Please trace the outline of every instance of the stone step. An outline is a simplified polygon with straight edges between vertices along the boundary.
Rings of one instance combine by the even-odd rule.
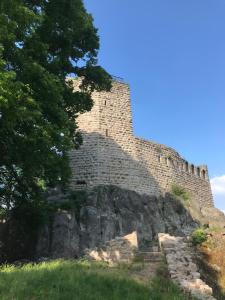
[[[144,258],[144,262],[161,262],[162,261],[162,257],[154,257],[150,258]]]
[[[149,247],[143,247],[139,248],[139,251],[142,252],[159,252],[160,251],[159,246],[153,246]]]
[[[164,257],[162,253],[161,252],[157,252],[143,251],[139,251],[138,253],[137,251],[136,257],[143,258],[144,261],[147,262],[151,262],[162,261],[163,257]]]
[[[151,255],[162,255],[162,252],[158,251],[138,251],[137,254],[140,255],[138,254],[146,256]]]

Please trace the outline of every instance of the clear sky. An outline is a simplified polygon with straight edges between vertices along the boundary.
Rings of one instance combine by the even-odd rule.
[[[172,147],[179,151],[186,159],[195,164],[207,163],[212,181],[216,207],[225,210],[225,0],[138,0],[84,0],[87,9],[93,16],[100,35],[101,47],[99,54],[99,62],[110,74],[124,78],[130,84],[131,90],[134,131],[136,135],[162,143]]]

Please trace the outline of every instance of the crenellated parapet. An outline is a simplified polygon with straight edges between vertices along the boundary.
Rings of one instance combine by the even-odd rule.
[[[165,164],[168,167],[174,168],[175,169],[179,172],[183,172],[192,176],[192,175],[196,177],[200,178],[204,180],[209,180],[208,169],[207,165],[201,165],[197,166],[192,163],[189,162],[180,156],[178,152],[177,152],[173,149],[164,145],[153,142],[138,138],[135,138],[140,141],[141,141],[141,146],[145,145],[145,146],[149,147],[149,151],[151,151],[155,152],[155,161],[159,163],[161,165]]]

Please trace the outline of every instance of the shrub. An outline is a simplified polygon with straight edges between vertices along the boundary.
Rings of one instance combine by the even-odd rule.
[[[173,183],[171,190],[172,190],[172,194],[177,197],[181,198],[184,202],[188,202],[190,197],[189,198],[189,193],[182,187],[178,185],[174,184]]]
[[[7,214],[7,210],[5,208],[1,207],[0,208],[0,220],[2,220],[6,218]]]
[[[207,241],[207,234],[205,230],[201,228],[197,228],[199,229],[194,230],[191,236],[191,240],[194,245],[199,245],[206,241]]]

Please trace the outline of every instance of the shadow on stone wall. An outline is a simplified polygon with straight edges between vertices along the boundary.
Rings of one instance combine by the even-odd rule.
[[[136,152],[136,142],[133,136],[122,136],[118,135],[118,137],[110,138],[110,136],[105,136],[95,132],[89,133],[83,131],[83,145],[77,150],[72,151],[70,155],[71,159],[72,178],[71,182],[72,188],[82,188],[82,184],[80,185],[79,183],[87,184],[88,187],[100,185],[116,185],[122,188],[131,189],[142,194],[147,193],[145,194],[160,195],[160,188],[158,183],[147,167],[144,160],[140,160],[139,153]]]

